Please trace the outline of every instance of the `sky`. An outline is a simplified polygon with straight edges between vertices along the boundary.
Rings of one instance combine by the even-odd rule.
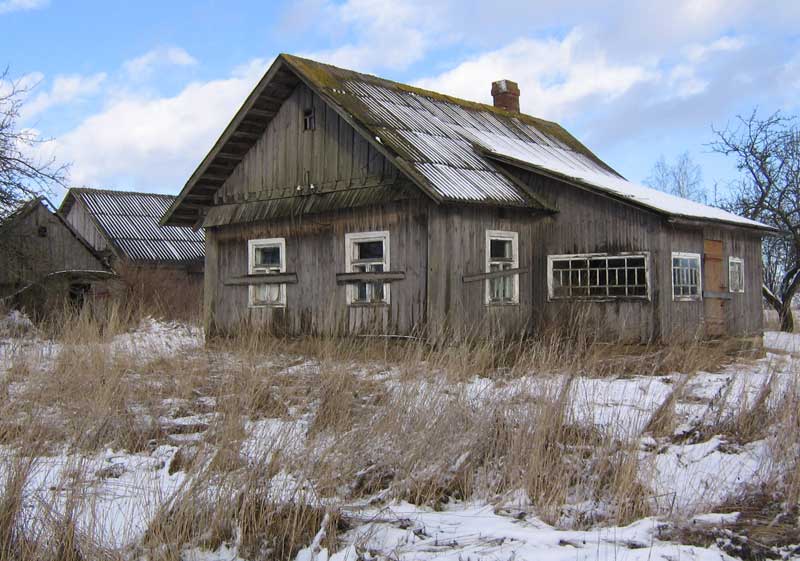
[[[0,0],[0,68],[7,66],[11,77],[29,87],[19,125],[46,139],[33,156],[71,163],[69,185],[177,194],[278,53],[286,52],[489,104],[491,81],[508,78],[520,83],[522,112],[559,122],[625,177],[641,183],[661,156],[670,161],[685,151],[702,167],[703,181],[712,198],[715,184],[721,196],[738,174],[733,161],[708,150],[713,128],[734,124],[737,115],[782,113],[800,114],[800,1],[696,0],[605,2],[574,0],[507,0],[503,2],[395,0],[203,1],[118,2],[73,0]],[[53,202],[61,201],[63,190],[52,193]]]

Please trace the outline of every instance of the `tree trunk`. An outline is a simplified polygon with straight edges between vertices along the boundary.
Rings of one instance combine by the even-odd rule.
[[[780,330],[783,332],[794,332],[794,324],[793,313],[791,307],[791,300],[782,302],[781,306],[781,310],[779,311],[780,325]]]

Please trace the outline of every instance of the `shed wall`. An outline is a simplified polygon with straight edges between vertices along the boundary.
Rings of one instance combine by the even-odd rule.
[[[0,231],[0,261],[3,265],[0,269],[0,283],[5,285],[38,281],[46,274],[65,270],[105,270],[102,264],[74,235],[59,219],[39,203],[34,210]],[[46,227],[46,235],[39,236],[39,227]]]

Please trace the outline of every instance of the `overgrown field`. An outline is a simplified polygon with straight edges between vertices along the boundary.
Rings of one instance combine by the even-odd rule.
[[[252,560],[466,559],[726,559],[799,558],[800,442],[800,337],[768,333],[765,354],[713,343],[651,348],[602,344],[574,333],[496,344],[475,341],[432,347],[422,342],[368,338],[283,340],[250,334],[205,346],[201,330],[191,325],[124,317],[113,310],[101,317],[77,314],[36,328],[6,329],[0,341],[0,559]]]

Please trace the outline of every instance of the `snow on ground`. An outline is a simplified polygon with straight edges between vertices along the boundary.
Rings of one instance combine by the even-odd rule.
[[[549,561],[600,560],[672,560],[676,559],[717,560],[730,558],[714,548],[709,549],[658,541],[655,534],[662,522],[654,518],[642,519],[628,526],[599,528],[588,531],[573,531],[557,530],[522,510],[497,512],[491,506],[479,504],[458,504],[455,508],[438,511],[397,501],[380,509],[359,511],[351,514],[365,522],[344,536],[345,542],[373,552],[373,558],[408,560],[464,561],[468,559],[497,561],[545,559]],[[357,557],[344,555],[335,558],[341,561],[355,561]]]
[[[354,504],[344,509],[354,524],[342,537],[342,549],[334,555],[315,545],[298,554],[298,561],[355,561],[359,551],[362,559],[431,560],[593,559],[638,560],[676,559],[715,560],[730,558],[714,547],[701,548],[658,540],[658,530],[664,519],[646,518],[625,527],[605,527],[584,531],[560,530],[542,522],[524,498],[500,508],[483,503],[451,503],[439,511],[402,502],[366,507]],[[175,497],[188,477],[182,470],[171,472],[170,466],[180,444],[204,441],[206,428],[216,420],[216,399],[201,395],[206,412],[180,415],[186,404],[180,400],[165,400],[162,425],[177,428],[170,442],[136,454],[110,450],[87,456],[74,451],[38,458],[28,488],[26,508],[35,513],[61,508],[75,491],[92,497],[78,515],[79,526],[115,548],[130,544],[139,539],[157,510]],[[686,384],[675,406],[681,430],[696,425],[718,408],[753,401],[769,380],[778,385],[791,383],[800,359],[800,335],[765,334],[766,358],[687,378],[683,374],[601,378],[575,377],[570,386],[571,413],[577,423],[610,432],[620,438],[638,438],[654,413],[685,380]],[[693,517],[697,524],[717,524],[734,515],[708,514],[712,509],[740,489],[762,482],[767,443],[763,440],[734,446],[720,434],[698,441],[658,441],[647,436],[641,438],[642,480],[649,486],[660,513]],[[309,428],[309,416],[290,407],[288,417],[245,421],[241,455],[251,462],[268,461],[274,448],[301,455]],[[133,352],[145,359],[199,351],[203,344],[201,330],[147,319],[138,330],[115,337],[107,344],[109,352]],[[561,378],[528,376],[501,382],[481,377],[462,384],[448,384],[447,392],[462,391],[473,404],[494,400],[509,402],[526,391],[554,396],[565,381]],[[60,345],[39,339],[23,339],[0,338],[0,381],[9,366],[10,357],[25,347],[46,362],[58,354]],[[188,549],[184,559],[215,561],[239,559],[235,545],[228,543],[215,552]],[[301,359],[277,373],[284,377],[319,376],[319,362]],[[279,488],[296,490],[308,484],[281,470],[275,477]],[[375,379],[393,391],[402,386],[396,372],[391,369],[375,374]],[[0,446],[3,479],[14,451]],[[417,387],[420,397],[438,389],[423,379]],[[358,373],[368,377],[369,368]]]

